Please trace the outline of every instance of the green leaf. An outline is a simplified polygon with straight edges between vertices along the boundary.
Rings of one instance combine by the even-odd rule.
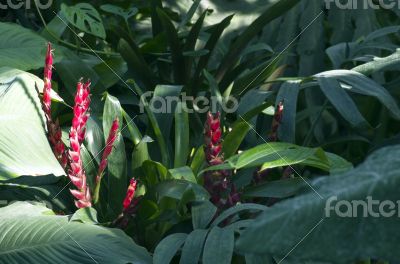
[[[316,77],[321,89],[325,95],[335,108],[343,117],[346,120],[354,127],[362,128],[363,127],[367,127],[367,122],[361,114],[358,109],[356,105],[349,95],[342,88],[337,80],[332,78],[320,77]]]
[[[86,126],[85,142],[85,146],[90,153],[97,162],[99,165],[100,163],[101,157],[101,153],[105,144],[104,145],[105,140],[103,134],[103,132],[96,120],[95,120],[93,116],[89,116]]]
[[[134,7],[131,7],[127,9],[124,9],[118,6],[110,4],[105,4],[100,6],[100,9],[109,13],[111,13],[117,15],[118,15],[124,18],[124,20],[127,20],[138,13],[138,9]]]
[[[185,241],[187,236],[187,234],[181,233],[175,233],[163,239],[157,246],[155,250],[153,258],[154,264],[159,264],[170,263],[172,259],[176,253],[181,247]]]
[[[108,199],[107,197],[108,204],[113,210],[113,214],[119,214],[122,210],[122,203],[125,197],[128,179],[127,176],[127,162],[125,150],[125,146],[121,132],[118,132],[117,138],[114,143],[112,151],[108,158],[108,176],[107,180],[108,192]],[[120,124],[120,131],[123,127],[122,116],[122,109],[118,99],[108,94],[106,96],[103,114],[103,128],[105,141],[107,139],[112,123],[117,117]]]
[[[251,25],[247,27],[243,33],[237,38],[230,48],[228,52],[224,57],[218,69],[216,76],[216,80],[219,82],[225,74],[227,72],[235,66],[242,51],[252,39],[255,36],[270,22],[279,17],[283,14],[289,10],[299,2],[296,0],[281,0],[268,7],[257,19],[253,21]]]
[[[239,148],[240,145],[249,131],[251,130],[251,126],[249,125],[247,121],[245,121],[238,119],[238,120],[234,125],[231,130],[224,139],[222,146],[223,153],[225,158],[228,158],[235,154]]]
[[[397,49],[394,53],[386,57],[380,58],[382,57],[374,57],[372,61],[366,63],[353,68],[352,70],[360,73],[365,75],[369,75],[375,72],[383,71],[392,67],[396,66],[400,64],[400,49]]]
[[[148,65],[140,52],[139,47],[134,43],[129,44],[125,39],[121,38],[118,44],[118,50],[121,54],[121,55],[127,63],[130,68],[137,73],[137,77],[145,84],[148,90],[152,90],[154,83],[157,79],[156,77]]]
[[[2,37],[0,41],[0,67],[7,67],[16,68],[22,70],[29,70],[38,69],[44,66],[44,62],[46,49],[46,40],[39,35],[30,30],[16,24],[6,23],[0,22],[0,33]],[[62,57],[62,53],[57,48],[54,58],[55,62],[59,62]]]
[[[0,262],[5,263],[18,263],[23,264],[44,263],[48,262],[57,264],[66,263],[91,263],[95,262],[100,263],[152,263],[152,260],[148,252],[143,248],[138,246],[122,231],[118,229],[112,229],[94,225],[68,221],[68,216],[42,215],[46,208],[38,205],[26,207],[26,203],[16,203],[0,209]],[[22,218],[20,212],[25,212]]]
[[[162,132],[161,131],[160,126],[155,115],[154,114],[152,110],[149,106],[143,95],[143,93],[139,86],[138,87],[134,81],[130,79],[126,82],[133,83],[134,85],[135,90],[140,98],[141,102],[142,106],[143,105],[151,124],[155,135],[159,145],[163,164],[168,167],[169,167],[170,161],[168,153],[167,145]]]
[[[209,230],[200,229],[196,229],[187,236],[185,243],[182,249],[182,251],[181,258],[179,263],[182,264],[197,264],[199,261],[207,235],[208,231]]]
[[[194,0],[193,3],[188,11],[184,16],[184,17],[180,23],[178,27],[178,29],[183,27],[189,23],[199,6],[201,1],[202,0]]]
[[[296,132],[295,134],[296,124],[296,115],[298,94],[300,89],[300,83],[297,81],[288,81],[281,85],[278,92],[276,100],[275,106],[277,106],[279,102],[283,101],[283,106],[284,106],[282,118],[281,122],[278,129],[278,137],[281,141],[291,143],[295,143],[295,138]]]
[[[106,38],[106,33],[100,16],[96,9],[90,4],[86,3],[80,3],[73,6],[68,6],[64,4],[61,4],[61,11],[64,15],[68,22],[79,29],[85,32],[104,39]]]
[[[97,218],[97,212],[94,208],[90,207],[85,207],[87,208],[82,208],[77,210],[72,216],[70,220],[71,221],[78,221],[83,223],[96,224],[98,223]]]
[[[202,262],[206,264],[217,263],[224,264],[222,263],[230,264],[232,259],[234,244],[234,231],[230,228],[224,228],[214,227],[210,232],[207,238],[204,248]]]
[[[209,201],[204,201],[197,205],[193,205],[191,210],[192,214],[192,220],[193,228],[196,229],[203,229],[207,227],[210,222],[211,222],[217,211],[217,207],[216,207]]]
[[[175,199],[180,200],[187,191],[192,190],[194,191],[196,201],[203,201],[208,200],[209,196],[208,192],[201,186],[193,183],[188,182],[184,180],[169,180],[159,183],[156,187],[156,191],[158,195],[159,202],[162,198],[167,197]]]
[[[272,168],[297,164],[303,164],[319,168],[328,171],[332,169],[332,167],[336,166],[336,162],[340,162],[342,165],[347,163],[347,167],[351,167],[351,164],[336,156],[335,159],[328,159],[324,151],[320,148],[311,148],[303,147],[287,143],[273,142],[259,145],[227,159],[224,164],[220,165],[212,166],[203,171],[225,169],[237,169],[255,167],[262,165],[262,169]]]
[[[176,107],[175,114],[175,154],[174,167],[180,167],[186,165],[189,154],[189,119],[185,102],[179,101]]]
[[[394,116],[396,119],[400,119],[400,110],[395,100],[385,88],[362,74],[355,71],[345,70],[331,70],[313,75],[317,78],[325,77],[326,78],[332,78],[336,79],[342,83],[342,88],[349,89],[349,91],[365,95],[372,96],[379,100]]]
[[[280,180],[268,182],[246,189],[243,195],[246,197],[263,197],[284,198],[289,197],[294,195],[305,186],[306,186],[306,182],[300,178],[292,178],[288,179]]]
[[[224,211],[212,222],[211,227],[216,227],[225,220],[229,217],[240,212],[245,211],[264,211],[268,209],[269,208],[264,205],[251,203],[246,203],[242,204],[239,204]]]
[[[50,146],[46,135],[45,126],[45,120],[38,94],[34,87],[44,86],[42,80],[31,74],[18,70],[4,67],[0,69],[0,172],[0,180],[8,180],[15,177],[23,175],[29,175],[36,176],[53,174],[54,176],[66,175],[53,153]]]
[[[238,252],[275,255],[279,261],[290,252],[286,259],[298,263],[302,261],[311,261],[330,262],[335,259],[343,263],[352,263],[357,260],[372,258],[396,262],[400,257],[396,240],[395,232],[398,226],[398,218],[397,213],[386,217],[378,212],[389,212],[393,210],[386,206],[383,210],[374,202],[367,206],[367,197],[371,197],[372,201],[379,201],[382,207],[383,201],[396,203],[398,199],[398,186],[400,182],[399,172],[400,152],[400,145],[383,148],[373,153],[360,165],[356,168],[347,172],[330,177],[319,178],[310,184],[324,198],[322,199],[312,191],[303,194],[276,204],[257,218],[253,225],[244,230],[237,242]],[[370,213],[378,213],[379,217],[375,217]],[[301,237],[307,237],[300,243]],[[276,239],[278,236],[285,239]],[[336,207],[336,210],[329,208]]]
[[[186,180],[190,182],[197,183],[197,181],[195,177],[193,172],[190,167],[186,166],[178,168],[170,169],[169,172],[173,179],[182,179]]]
[[[157,13],[160,19],[168,40],[169,42],[169,46],[171,51],[173,71],[175,83],[179,84],[183,84],[188,77],[188,73],[186,71],[185,66],[185,62],[183,54],[183,50],[181,44],[179,40],[178,33],[169,17],[167,15],[162,9],[157,8]]]

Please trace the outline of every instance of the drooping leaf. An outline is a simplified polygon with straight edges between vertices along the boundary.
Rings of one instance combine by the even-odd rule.
[[[202,259],[203,263],[222,263],[220,264],[227,263],[225,264],[231,263],[233,253],[234,243],[234,234],[232,229],[228,227],[224,228],[214,227],[210,232],[208,236],[204,246],[203,257]]]
[[[118,229],[112,229],[94,225],[68,221],[68,216],[64,216],[48,215],[49,210],[41,205],[30,206],[26,206],[27,203],[18,202],[6,207],[0,209],[0,262],[7,263],[15,263],[26,264],[51,262],[52,263],[110,263],[152,263],[152,260],[148,252],[143,248],[136,245],[125,233]],[[22,218],[21,212],[25,213]]]
[[[44,115],[38,94],[34,87],[44,86],[42,80],[31,74],[17,70],[4,67],[0,69],[0,134],[0,180],[8,180],[15,177],[23,175],[29,175],[36,176],[52,174],[56,176],[64,175],[65,173],[53,153],[50,146],[46,135]]]

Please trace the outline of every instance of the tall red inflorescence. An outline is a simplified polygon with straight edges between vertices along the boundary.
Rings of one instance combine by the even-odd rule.
[[[45,60],[44,75],[44,84],[42,102],[42,107],[45,114],[46,122],[47,123],[48,137],[50,143],[54,154],[64,169],[66,168],[67,164],[67,155],[63,141],[62,143],[61,135],[62,137],[61,129],[59,125],[58,119],[54,122],[51,115],[51,96],[52,86],[51,81],[52,77],[53,61],[52,47],[50,43],[48,43],[46,56]]]
[[[204,183],[206,188],[211,195],[211,200],[215,205],[221,209],[233,206],[240,200],[240,196],[230,178],[230,171],[224,170],[219,170],[215,171],[209,171],[204,174]],[[222,134],[220,122],[220,114],[218,113],[214,116],[208,111],[204,129],[204,137],[205,141],[204,148],[206,159],[209,166],[218,165],[224,163],[224,157],[222,151]]]
[[[95,187],[93,196],[93,200],[95,204],[98,202],[100,189],[101,181],[104,171],[107,166],[108,162],[108,157],[111,153],[113,149],[114,143],[117,137],[118,133],[119,125],[119,121],[117,117],[113,122],[110,128],[110,129],[104,150],[102,156],[102,157],[95,180]]]
[[[89,114],[88,112],[90,101],[89,95],[90,91],[90,80],[84,84],[82,82],[78,82],[75,98],[75,104],[73,110],[74,114],[71,129],[69,135],[70,142],[69,159],[70,162],[69,167],[68,175],[71,181],[77,189],[70,190],[73,196],[76,198],[75,205],[79,208],[91,207],[91,196],[89,188],[87,185],[86,176],[83,166],[83,161],[82,163],[80,148],[84,138],[86,129],[85,127]]]
[[[109,133],[104,150],[103,152],[101,161],[99,166],[98,171],[96,178],[96,184],[100,181],[103,173],[107,165],[108,161],[108,156],[111,154],[115,140],[116,140],[119,127],[119,121],[117,117],[113,122],[110,129]]]

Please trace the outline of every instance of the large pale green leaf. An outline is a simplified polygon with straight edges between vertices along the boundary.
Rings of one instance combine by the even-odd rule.
[[[64,175],[65,173],[56,159],[52,151],[46,136],[45,127],[45,121],[38,94],[35,89],[35,85],[38,87],[43,86],[43,82],[34,75],[18,70],[7,68],[1,68],[0,73],[0,180],[7,180],[20,175],[30,175],[35,176],[52,174],[56,176]]]
[[[0,263],[17,263],[21,264],[48,263],[74,263],[78,264],[93,263],[152,263],[151,257],[145,249],[137,245],[119,229],[111,229],[90,224],[85,224],[73,221],[69,222],[68,216],[63,216],[49,215],[53,212],[40,205],[32,205],[28,203],[17,202],[9,206],[0,209]]]
[[[234,245],[234,234],[233,229],[229,228],[224,228],[214,227],[210,232],[205,243],[204,248],[202,261],[206,264],[219,263],[223,264],[224,263],[231,263]]]
[[[343,170],[351,168],[351,164],[346,161],[337,155],[325,153],[321,148],[311,148],[303,147],[287,143],[275,142],[262,144],[231,157],[223,164],[209,167],[205,170],[234,169],[238,169],[254,167],[262,165],[262,169],[271,168],[296,164],[300,164],[307,165],[328,171],[335,172],[337,166]]]
[[[44,66],[44,61],[46,49],[46,40],[39,35],[30,30],[16,24],[0,23],[0,35],[2,36],[0,40],[0,67],[4,67],[4,66],[16,68],[22,70],[38,69]],[[59,51],[57,49],[57,54],[54,58],[57,63],[61,58]]]
[[[157,264],[170,263],[173,257],[180,248],[185,241],[187,236],[187,234],[183,233],[176,233],[167,237],[160,242],[157,246],[154,253],[154,264]]]
[[[370,258],[379,259],[396,262],[400,257],[398,249],[398,212],[391,216],[380,214],[380,217],[374,217],[371,213],[365,214],[365,206],[356,203],[360,201],[367,202],[368,197],[373,200],[393,202],[393,208],[386,204],[383,212],[388,212],[395,207],[398,200],[398,187],[400,183],[400,146],[396,145],[378,150],[368,157],[366,161],[356,168],[347,172],[331,177],[325,177],[314,180],[311,185],[323,198],[316,195],[311,189],[307,192],[292,199],[289,199],[275,205],[256,219],[253,226],[247,228],[240,237],[237,244],[239,250],[247,253],[268,254],[275,256],[278,261],[287,255],[287,260],[291,263],[299,263],[303,261],[320,261],[326,263],[353,263],[353,261]],[[369,212],[376,213],[382,210],[382,203],[372,203]],[[339,212],[328,207],[339,207],[339,201],[347,201],[348,205],[342,203]],[[350,208],[351,204],[358,207],[353,212]],[[337,201],[332,199],[337,196]],[[346,218],[341,214],[347,214]]]

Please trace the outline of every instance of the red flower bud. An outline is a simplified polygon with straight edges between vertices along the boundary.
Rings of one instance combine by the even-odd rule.
[[[124,209],[128,209],[132,201],[133,200],[137,185],[137,182],[133,177],[130,181],[130,185],[128,187],[126,196],[123,202],[123,207]]]

